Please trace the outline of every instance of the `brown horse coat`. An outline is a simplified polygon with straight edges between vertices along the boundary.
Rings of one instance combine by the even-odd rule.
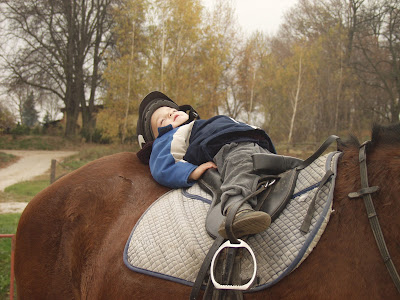
[[[141,164],[134,153],[121,153],[96,160],[60,179],[37,195],[28,205],[21,217],[17,232],[15,273],[16,273],[18,299],[188,299],[191,287],[130,271],[123,263],[123,249],[133,227],[146,208],[168,190],[156,183],[151,177],[148,166]],[[360,189],[358,146],[343,146],[344,154],[338,166],[338,174],[334,199],[334,211],[324,234],[313,252],[298,269],[273,287],[259,292],[246,294],[245,299],[398,299],[399,295],[383,263],[370,228],[362,199],[350,200],[346,195]],[[380,191],[372,195],[392,259],[399,270],[400,263],[400,126],[386,130],[375,129],[374,142],[367,155],[370,186],[379,185]]]

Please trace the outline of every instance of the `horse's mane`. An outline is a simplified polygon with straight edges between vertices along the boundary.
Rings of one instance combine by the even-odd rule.
[[[358,139],[354,135],[350,135],[347,139],[342,139],[340,138],[337,143],[338,143],[338,150],[341,151],[348,148],[358,148],[360,145],[360,143]]]
[[[396,124],[388,125],[386,126],[374,125],[372,131],[372,137],[371,141],[373,146],[382,145],[400,145],[400,123]]]
[[[372,143],[371,146],[374,147],[385,145],[400,145],[400,123],[396,124],[388,125],[382,125],[374,124],[372,129],[371,140]],[[341,150],[348,148],[359,148],[360,144],[359,140],[353,135],[349,135],[351,136],[344,140],[340,139],[338,142],[338,149]]]

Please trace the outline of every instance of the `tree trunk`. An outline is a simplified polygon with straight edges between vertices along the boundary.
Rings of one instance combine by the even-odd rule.
[[[341,50],[339,50],[341,54],[340,57],[340,72],[339,77],[340,75],[339,82],[337,92],[336,100],[335,123],[335,129],[337,133],[339,130],[339,114],[340,104],[339,106],[341,96],[343,79],[343,67],[342,54]]]
[[[253,109],[254,93],[255,84],[256,76],[256,67],[254,67],[252,79],[251,85],[250,96],[250,100],[248,112],[247,121],[249,123],[251,123],[250,118]]]
[[[74,52],[74,48],[73,41],[72,37],[75,35],[75,31],[73,23],[73,13],[74,9],[70,2],[65,2],[65,12],[67,23],[68,36],[72,38],[68,39],[66,50],[66,58],[63,67],[65,73],[66,81],[66,87],[65,98],[63,99],[65,106],[65,117],[66,121],[65,136],[70,137],[76,135],[76,123],[78,115],[77,106],[80,107],[76,100],[74,80],[74,66],[73,62]]]
[[[122,132],[121,143],[124,143],[126,135],[127,120],[128,118],[130,102],[131,79],[131,76],[133,71],[133,67],[134,61],[133,62],[134,55],[134,51],[135,43],[134,45],[135,37],[135,23],[136,22],[132,21],[132,38],[131,47],[130,60],[130,64],[128,70],[128,78],[127,93],[126,106],[124,119],[124,123]]]
[[[297,113],[297,109],[299,100],[299,95],[301,87],[301,81],[302,63],[302,59],[300,56],[299,64],[299,68],[297,84],[296,93],[294,99],[293,107],[293,111],[290,125],[290,129],[288,139],[288,145],[291,145],[292,143],[292,139],[294,127],[295,118]]]
[[[78,112],[79,103],[76,103],[76,101],[71,100],[64,103],[66,104],[65,113],[66,122],[65,135],[67,137],[71,137],[75,136],[76,132],[77,122],[79,111]]]

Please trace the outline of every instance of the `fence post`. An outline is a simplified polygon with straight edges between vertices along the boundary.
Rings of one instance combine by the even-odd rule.
[[[50,180],[50,184],[51,184],[55,181],[56,171],[56,161],[57,160],[53,159],[51,161],[51,169]]]

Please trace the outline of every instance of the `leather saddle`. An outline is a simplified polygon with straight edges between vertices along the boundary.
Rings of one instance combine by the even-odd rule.
[[[252,155],[253,163],[253,170],[261,175],[262,187],[263,191],[257,196],[258,202],[257,209],[267,212],[271,217],[272,221],[276,219],[286,206],[290,200],[295,187],[298,175],[301,170],[305,168],[318,158],[338,137],[333,134],[323,143],[315,153],[305,160],[286,156],[271,154],[256,154]],[[219,226],[225,217],[221,212],[221,206],[220,197],[222,193],[221,189],[222,181],[218,171],[213,169],[209,169],[198,182],[200,186],[212,195],[212,202],[206,218],[206,229],[209,235],[215,239],[200,269],[190,295],[190,299],[196,299],[206,276],[209,271],[211,261],[220,246],[224,240],[218,233]],[[236,255],[236,248],[228,248],[225,261],[225,267],[222,273],[223,279],[221,282],[229,283],[233,279],[232,274],[240,275],[240,270],[234,270],[238,264],[233,262],[238,259]],[[212,280],[208,280],[207,286],[203,299],[220,299],[226,295],[219,290],[213,288]],[[235,299],[243,299],[243,294],[239,291],[226,290]],[[330,175],[328,171],[325,177],[328,179]],[[308,212],[306,218],[311,219]],[[310,214],[312,217],[312,210],[309,208]],[[307,227],[307,221],[304,227]],[[268,188],[264,185],[268,184]]]
[[[290,199],[294,189],[297,178],[299,172],[296,172],[296,167],[300,166],[304,161],[300,159],[292,157],[273,154],[255,154],[252,156],[253,162],[253,170],[261,175],[266,182],[274,183],[271,187],[271,191],[266,195],[262,192],[258,198],[259,200],[264,197],[262,204],[258,210],[266,212],[271,216],[272,221],[275,220],[286,206]],[[209,169],[199,181],[199,185],[205,190],[212,195],[212,202],[206,218],[206,228],[209,235],[217,239],[219,227],[225,217],[222,215],[220,198],[222,193],[221,188],[222,181],[220,175],[216,169]],[[263,174],[269,174],[264,177]]]

